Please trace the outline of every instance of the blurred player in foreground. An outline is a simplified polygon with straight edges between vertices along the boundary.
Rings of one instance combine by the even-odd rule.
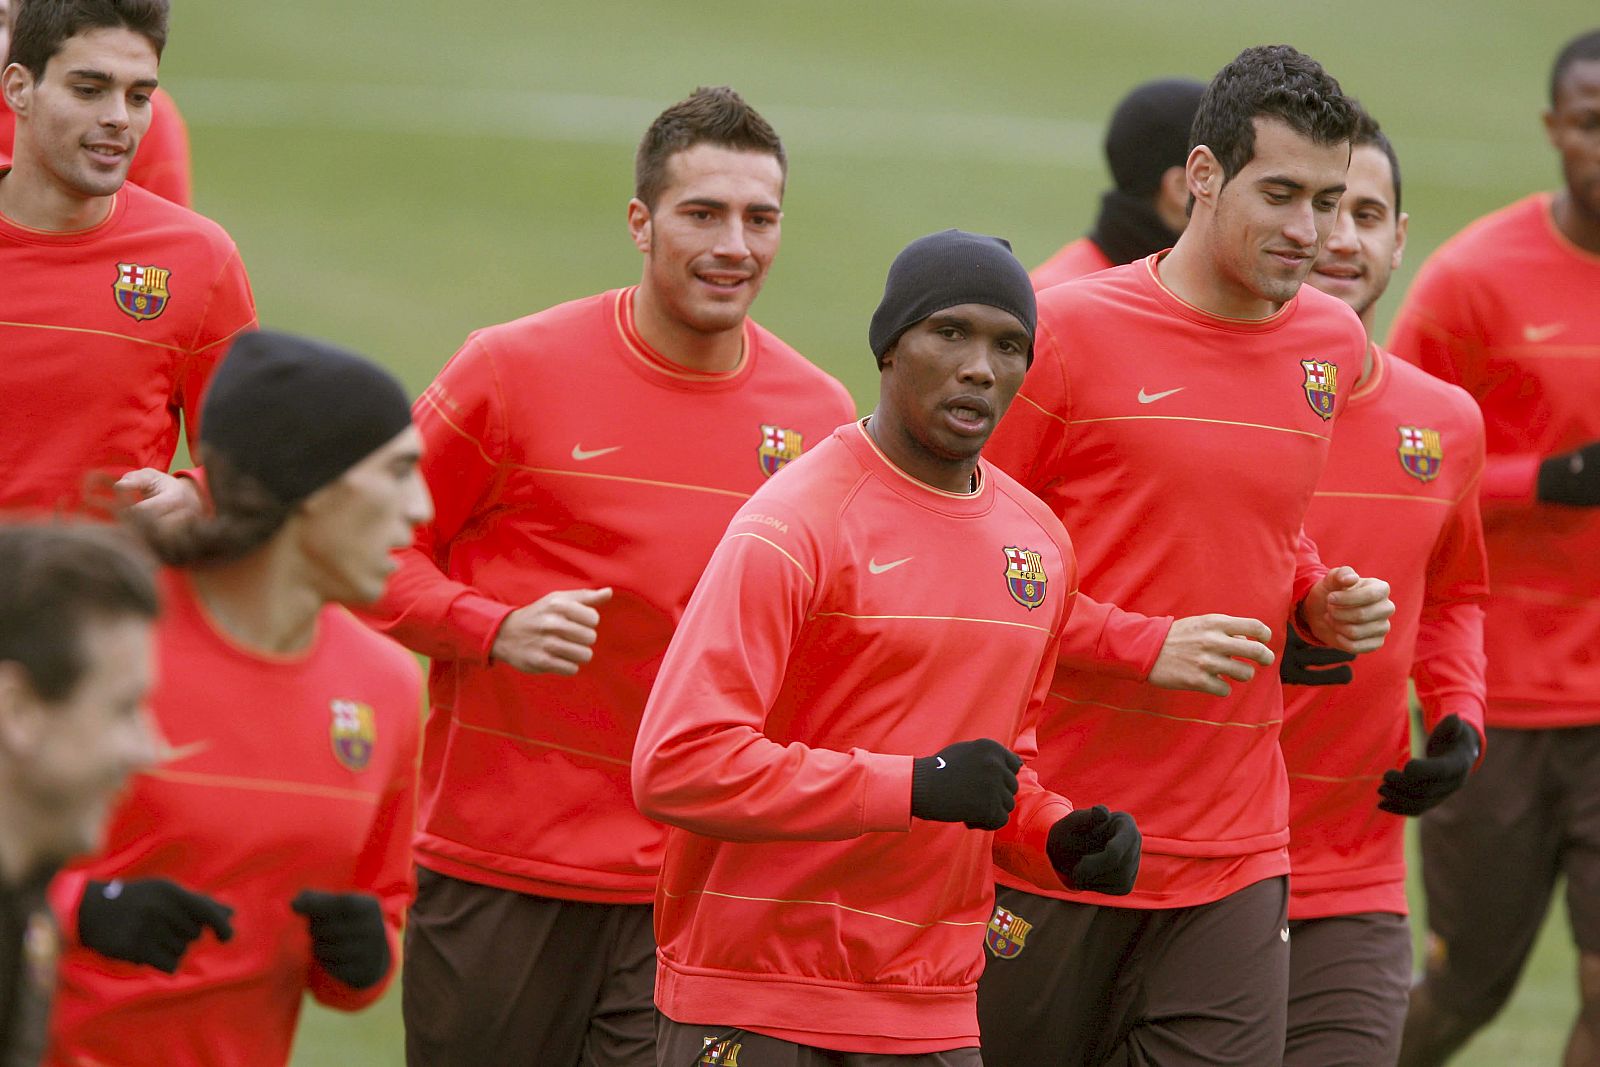
[[[1306,519],[1306,530],[1325,555],[1390,579],[1397,608],[1385,646],[1349,667],[1352,655],[1303,643],[1292,633],[1280,664],[1287,702],[1281,742],[1290,783],[1290,976],[1286,1067],[1395,1063],[1411,980],[1411,935],[1406,921],[1404,816],[1418,816],[1462,786],[1481,751],[1484,707],[1482,602],[1488,591],[1478,493],[1484,454],[1482,418],[1470,395],[1390,356],[1370,342]],[[1401,212],[1400,169],[1392,145],[1373,120],[1363,113],[1336,222],[1317,258],[1308,283],[1352,306],[1370,332],[1375,308],[1403,254],[1408,216]],[[1414,674],[1429,736],[1424,756],[1412,760],[1407,678]]]
[[[71,928],[52,1028],[51,1064],[160,1062],[181,1067],[286,1064],[304,994],[332,1007],[354,1011],[378,999],[392,973],[402,918],[412,893],[410,850],[422,679],[411,655],[370,630],[339,605],[376,600],[394,567],[392,556],[432,512],[417,466],[421,447],[404,390],[386,371],[328,344],[262,331],[236,340],[206,394],[200,444],[215,510],[154,527],[150,536],[170,568],[161,575],[164,610],[158,627],[159,679],[150,706],[167,746],[159,766],[141,775],[116,811],[103,852],[63,873],[51,888],[52,902]]]
[[[998,1067],[1050,1058],[1054,1063],[1268,1064],[1282,1056],[1289,957],[1287,922],[1287,791],[1279,744],[1283,697],[1277,673],[1255,673],[1274,659],[1267,620],[1290,619],[1314,642],[1358,652],[1380,647],[1393,609],[1386,584],[1341,566],[1329,572],[1300,525],[1326,458],[1333,425],[1362,364],[1365,331],[1349,307],[1301,284],[1335,221],[1356,123],[1356,108],[1319,64],[1286,45],[1247,49],[1217,74],[1201,101],[1185,175],[1194,215],[1172,251],[1041,292],[1037,360],[992,444],[993,459],[1049,503],[1075,537],[1083,592],[1062,641],[1061,664],[1039,730],[1039,775],[1045,787],[1085,793],[1129,809],[1145,834],[1145,855],[1133,894],[1116,902],[1091,893],[1041,893],[1000,869],[996,929],[1021,924],[1029,933],[996,947],[979,989],[986,1062]],[[1166,644],[1198,648],[1201,692],[1164,692],[1161,671],[1109,673],[1095,661],[1124,641],[1152,656],[1163,628],[1128,627],[1108,602],[1138,613],[1228,612],[1182,620],[1164,632]]]
[[[418,898],[408,926],[404,990],[408,1059],[428,1066],[526,1063],[532,1049],[550,1067],[653,1065],[655,948],[651,911],[665,831],[634,808],[628,768],[640,715],[662,656],[698,578],[731,515],[768,477],[855,414],[845,389],[747,316],[779,247],[787,159],[778,136],[731,88],[699,89],[658,116],[641,141],[627,223],[644,261],[641,282],[474,333],[415,405],[439,513],[420,533],[378,612],[385,630],[433,660],[417,842]]]
[[[1572,933],[1578,948],[1581,1008],[1565,1054],[1568,1067],[1600,1066],[1600,655],[1600,352],[1600,28],[1570,40],[1553,65],[1545,129],[1561,160],[1566,183],[1559,192],[1535,194],[1479,220],[1442,246],[1424,265],[1397,316],[1390,344],[1395,354],[1465,389],[1479,402],[1486,426],[1488,456],[1481,494],[1492,589],[1485,620],[1488,738],[1482,766],[1462,791],[1422,819],[1420,839],[1430,938],[1425,974],[1411,998],[1400,1062],[1418,1067],[1443,1063],[1505,1005],[1534,943],[1557,881],[1564,876]]]
[[[670,647],[642,722],[632,776],[641,809],[672,824],[656,905],[662,943],[655,998],[662,1012],[659,1064],[767,1064],[784,1067],[881,1064],[980,1065],[974,984],[983,966],[982,930],[993,909],[991,856],[1028,883],[1126,893],[1138,865],[1138,831],[1126,814],[1079,810],[1040,787],[1030,768],[1036,719],[1054,670],[1057,641],[1074,600],[1076,569],[1068,535],[1043,504],[979,456],[1032,361],[1035,306],[1028,275],[1002,240],[951,230],[915,240],[894,261],[869,336],[881,370],[880,401],[869,418],[843,427],[743,505],[717,548]]]
[[[1172,246],[1187,224],[1187,191],[1184,167],[1190,144],[1190,130],[1205,84],[1192,79],[1174,78],[1146,82],[1130,92],[1115,109],[1103,145],[1115,187],[1103,194],[1099,213],[1089,234],[1068,244],[1031,273],[1036,291],[1115,265],[1129,263]]]
[[[153,674],[152,624],[158,605],[152,562],[117,531],[108,528],[4,524],[0,526],[0,1061],[10,1067],[38,1063],[43,1052],[60,939],[44,895],[49,881],[63,861],[101,846],[109,808],[130,774],[152,764],[157,750],[144,705]]]

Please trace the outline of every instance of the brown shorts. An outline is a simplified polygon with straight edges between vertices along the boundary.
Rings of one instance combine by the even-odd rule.
[[[1509,997],[1536,938],[1560,875],[1567,877],[1566,900],[1574,941],[1584,953],[1600,953],[1600,726],[1530,730],[1488,728],[1484,762],[1460,791],[1422,818],[1419,832],[1430,939],[1425,979],[1431,997],[1442,1010],[1470,1017],[1493,1015]]]
[[[1411,981],[1412,952],[1409,927],[1405,917],[1384,912],[1291,921],[1288,1021],[1284,1067],[1371,1067],[1396,1063]]]
[[[990,937],[986,968],[979,984],[979,1018],[986,1067],[1032,1067],[1036,1064],[1132,1067],[1199,1065],[1254,1067],[1279,1062],[1283,1049],[1289,962],[1286,878],[1258,882],[1218,901],[1189,908],[1142,910],[1068,902],[1003,887],[997,889],[998,904],[1029,925],[1021,942]]]
[[[840,1052],[808,1047],[726,1026],[681,1024],[660,1015],[657,1029],[658,1067],[985,1067],[976,1047],[937,1053],[903,1055]]]
[[[544,898],[458,880],[419,867],[417,900],[410,913],[405,936],[402,992],[407,1064],[417,1067],[655,1067],[654,946],[651,906],[597,904]]]

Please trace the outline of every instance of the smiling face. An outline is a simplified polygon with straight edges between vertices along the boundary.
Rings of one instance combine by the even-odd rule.
[[[1369,311],[1387,288],[1393,271],[1401,265],[1409,217],[1396,211],[1394,182],[1389,159],[1377,145],[1360,145],[1352,151],[1346,191],[1340,203],[1335,223],[1317,258],[1309,281],[1314,287],[1349,304],[1365,321]]]

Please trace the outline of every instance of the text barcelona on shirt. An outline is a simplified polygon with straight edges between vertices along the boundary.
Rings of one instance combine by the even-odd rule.
[[[1018,955],[1024,948],[1027,936],[1033,925],[1001,905],[997,905],[986,931],[985,942],[989,951],[997,958],[1009,959]]]
[[[165,268],[118,262],[114,293],[118,308],[136,320],[154,319],[164,311],[170,296],[169,287],[170,271]]]
[[[1018,603],[1031,610],[1040,606],[1045,600],[1047,581],[1041,554],[1035,550],[1007,545],[1004,550],[1006,562],[1005,575],[1009,593]]]
[[[1330,420],[1334,412],[1337,386],[1337,365],[1327,362],[1302,359],[1301,364],[1305,372],[1304,390],[1312,410],[1324,420]]]
[[[331,703],[330,739],[335,757],[344,766],[353,771],[363,771],[370,761],[375,744],[376,732],[374,712],[370,706],[350,700],[335,699]]]
[[[1410,426],[1398,426],[1399,444],[1397,449],[1401,463],[1406,472],[1424,482],[1430,481],[1437,477],[1442,466],[1443,453],[1441,436],[1439,430]]]
[[[801,454],[803,447],[803,437],[799,432],[771,425],[761,424],[761,441],[758,454],[763,471],[769,477]]]

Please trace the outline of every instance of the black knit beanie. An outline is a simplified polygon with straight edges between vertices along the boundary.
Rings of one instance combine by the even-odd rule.
[[[232,345],[212,379],[201,409],[199,441],[206,450],[224,456],[237,470],[258,480],[281,504],[294,504],[331,482],[406,429],[412,421],[406,391],[391,374],[359,356],[322,341],[264,330],[241,335]]]
[[[892,263],[887,276],[883,298],[869,325],[869,342],[881,370],[884,356],[905,330],[942,309],[965,304],[983,304],[1007,312],[1022,323],[1030,339],[1028,361],[1031,366],[1036,320],[1036,302],[1028,273],[1012,253],[1010,243],[1000,238],[951,229],[918,238],[903,249]]]
[[[1117,190],[1142,197],[1154,194],[1159,187],[1162,176],[1170,167],[1184,165],[1191,147],[1191,131],[1205,84],[1192,79],[1172,78],[1147,82],[1133,89],[1120,103],[1113,114],[1105,139],[1105,153]]]

